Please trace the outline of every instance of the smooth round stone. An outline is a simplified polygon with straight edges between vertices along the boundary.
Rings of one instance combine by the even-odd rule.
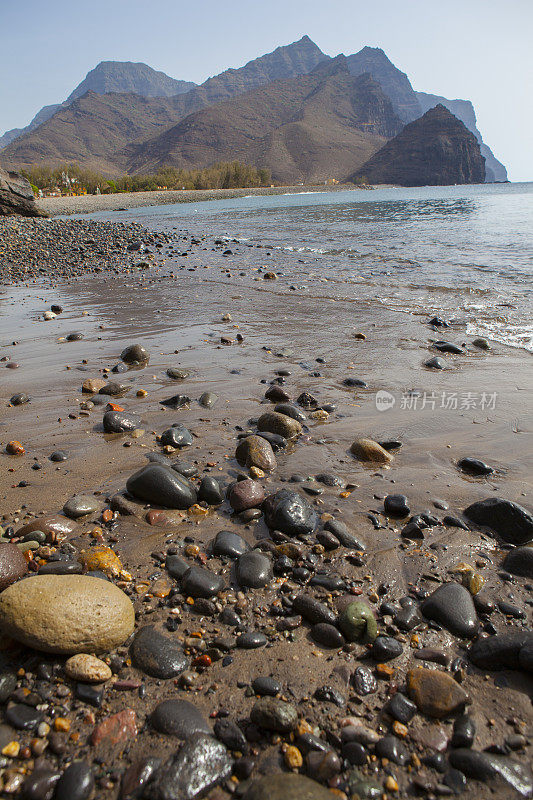
[[[217,739],[223,743],[229,750],[233,751],[246,752],[247,748],[247,741],[242,731],[236,723],[227,718],[220,718],[216,720],[214,727],[214,732]]]
[[[244,633],[237,638],[237,646],[243,649],[256,649],[265,646],[268,640],[266,636],[260,632],[256,631],[250,631]]]
[[[214,393],[210,392],[203,392],[199,399],[199,404],[205,408],[211,408],[215,405],[218,400],[218,396]]]
[[[240,555],[236,564],[236,575],[238,583],[243,587],[254,588],[260,588],[266,586],[273,578],[272,560],[267,555],[255,550]]]
[[[302,775],[287,773],[280,773],[254,779],[245,792],[243,800],[331,800],[332,794],[329,790],[315,781]]]
[[[8,542],[0,542],[0,592],[27,574],[28,568],[26,560],[21,551],[16,545]]]
[[[338,649],[344,646],[345,640],[343,636],[335,626],[328,623],[316,623],[311,630],[311,636],[317,643],[325,647]]]
[[[229,501],[232,508],[237,514],[248,509],[259,507],[263,502],[265,498],[265,493],[262,484],[257,481],[250,479],[238,481],[231,487],[229,494]]]
[[[184,477],[170,468],[160,464],[151,462],[127,479],[126,487],[127,491],[136,498],[153,504],[176,509],[187,509],[196,502],[197,496],[195,487]]]
[[[131,387],[127,385],[118,383],[119,382],[110,381],[100,388],[98,393],[101,395],[110,396],[121,396],[125,394],[129,391]]]
[[[533,579],[533,547],[526,546],[524,547],[517,547],[509,551],[504,560],[502,566],[502,568],[513,575],[525,577]]]
[[[391,495],[387,495],[384,500],[384,510],[387,515],[398,517],[406,517],[410,512],[407,497],[401,494],[393,494]]]
[[[19,528],[17,532],[17,537],[23,538],[34,531],[39,531],[44,533],[48,541],[53,541],[56,537],[63,538],[74,533],[77,529],[77,523],[73,520],[59,515],[54,516],[47,516],[37,518]]]
[[[393,461],[395,457],[376,442],[367,438],[362,438],[354,441],[350,448],[350,452],[359,460],[363,462],[374,463],[381,463],[385,464]]]
[[[259,676],[252,681],[252,689],[256,695],[273,697],[280,693],[282,688],[280,683],[272,677],[265,676],[265,677]]]
[[[466,457],[458,461],[458,467],[469,474],[482,476],[490,474],[494,472],[494,469],[484,462],[478,459],[470,457]]]
[[[133,606],[128,596],[112,583],[84,575],[39,575],[11,585],[0,596],[0,626],[5,634],[29,647],[46,652],[70,655],[80,653],[100,653],[109,651],[122,644],[133,633],[135,618]]]
[[[180,645],[173,636],[166,635],[152,625],[148,625],[139,629],[136,633],[131,648],[132,659],[136,667],[152,677],[166,679],[180,675],[187,667],[189,662]]]
[[[391,637],[379,635],[374,640],[371,651],[371,655],[374,660],[381,663],[392,660],[400,656],[403,651],[403,646],[399,641]]]
[[[258,433],[259,438],[265,439],[271,446],[274,453],[279,452],[287,447],[287,440],[282,436],[265,431],[263,431]]]
[[[13,395],[10,399],[10,403],[15,406],[24,405],[30,401],[29,395],[22,393],[18,393]]]
[[[128,364],[134,364],[148,361],[150,354],[141,344],[131,344],[122,351],[120,356],[121,360]]]
[[[336,615],[333,610],[313,597],[302,593],[295,598],[293,602],[293,611],[303,617],[309,622],[313,624],[326,623],[333,625],[336,620]]]
[[[93,797],[95,788],[95,782],[93,772],[91,768],[87,762],[79,760],[80,761],[73,761],[66,769],[57,784],[54,796],[54,800],[89,800]]]
[[[171,463],[170,465],[173,470],[187,478],[194,477],[198,475],[198,470],[195,466],[188,463],[182,461],[178,459],[178,460]],[[168,462],[165,458],[163,461],[159,461],[159,463],[166,463],[168,466]]]
[[[420,609],[425,617],[443,626],[451,633],[462,638],[473,638],[478,630],[479,624],[475,607],[471,594],[463,585],[453,582],[439,586],[422,604]]]
[[[164,431],[160,439],[161,446],[171,446],[175,448],[183,448],[192,445],[193,441],[192,433],[182,424],[178,424]]]
[[[298,723],[298,715],[294,706],[284,701],[271,697],[261,697],[254,705],[250,714],[250,718],[253,723],[266,730],[282,733],[287,733],[295,729]]]
[[[249,468],[253,466],[266,471],[272,471],[276,468],[277,464],[273,449],[269,441],[261,436],[252,435],[240,440],[235,453],[236,460],[242,465]]]
[[[376,742],[375,751],[380,758],[385,758],[392,762],[401,766],[405,765],[411,756],[407,748],[400,739],[392,735],[388,735]]]
[[[144,797],[153,800],[199,800],[211,795],[211,790],[228,779],[232,773],[233,761],[223,744],[211,736],[199,733],[189,737],[179,750],[171,755],[154,776],[144,793]]]
[[[112,672],[108,665],[100,659],[90,655],[80,653],[69,658],[65,664],[65,673],[70,679],[86,683],[103,683],[111,678]]]
[[[352,766],[361,766],[367,763],[367,759],[369,754],[365,747],[358,742],[352,741],[343,744],[341,752],[343,758],[347,760]]]
[[[184,380],[188,377],[190,373],[186,370],[178,368],[168,368],[166,372],[167,376],[174,380]]]
[[[275,384],[268,388],[268,389],[265,393],[264,397],[272,402],[284,402],[290,400],[290,396],[288,392],[280,386]]]
[[[445,341],[438,341],[433,344],[434,348],[442,352],[446,352],[454,354],[460,354],[465,353],[463,349],[457,345],[453,343]]]
[[[210,505],[220,505],[224,500],[224,494],[218,482],[215,478],[206,475],[201,482],[198,491],[198,500],[207,502]]]
[[[483,670],[520,669],[520,658],[522,650],[533,647],[533,632],[525,630],[512,633],[502,633],[479,639],[471,646],[468,653],[470,661]]]
[[[69,517],[75,519],[91,514],[96,513],[102,509],[102,501],[91,495],[73,495],[65,504],[62,509],[64,514]]]
[[[161,733],[174,736],[180,739],[185,740],[198,733],[211,734],[209,726],[199,709],[187,700],[171,699],[159,703],[150,716],[150,723],[155,730]]]
[[[218,533],[212,543],[212,555],[219,556],[235,559],[247,552],[250,548],[247,542],[239,535],[233,532],[223,530]]]
[[[283,489],[268,497],[263,504],[263,511],[267,526],[273,530],[278,530],[290,536],[298,536],[312,533],[316,528],[318,521],[316,512],[306,499],[297,493],[289,490]]]
[[[332,533],[338,540],[342,546],[356,550],[365,551],[366,547],[360,538],[355,537],[348,529],[345,523],[334,519],[326,522],[324,526],[324,529]]]
[[[189,405],[191,401],[190,396],[182,394],[177,394],[170,397],[160,401],[161,405],[174,409]],[[171,427],[179,427],[181,424],[176,424]]]
[[[48,800],[53,797],[56,798],[57,794],[54,793],[54,789],[60,777],[60,772],[55,771],[50,768],[44,767],[37,767],[31,774],[26,777],[23,784],[21,797],[25,800]]]
[[[191,566],[187,571],[181,580],[180,591],[188,596],[206,598],[210,598],[218,594],[225,586],[224,579],[220,576],[208,570],[195,566]]]
[[[79,341],[83,339],[83,334],[80,332],[75,331],[75,332],[68,333],[65,338],[66,338],[66,341],[70,342],[75,341]]]
[[[63,451],[53,451],[49,457],[49,460],[55,463],[58,463],[66,461],[68,459],[68,455]]]
[[[77,561],[70,560],[68,561],[51,561],[43,565],[39,569],[39,575],[58,575],[81,574],[83,570],[82,564]]]
[[[8,707],[5,713],[5,721],[17,730],[28,730],[33,731],[43,719],[44,714],[35,708],[25,704],[16,704]]]
[[[442,370],[446,368],[446,363],[444,359],[443,359],[436,356],[431,358],[424,362],[424,366],[431,369],[435,369]]]
[[[306,422],[306,417],[304,413],[295,405],[288,403],[279,403],[274,407],[274,412],[286,415],[296,420],[301,423]]]
[[[515,545],[524,545],[533,540],[533,515],[526,509],[511,501],[496,497],[492,497],[485,500],[473,503],[465,509],[464,514],[471,521],[479,525],[486,526],[492,530],[506,542]]]
[[[181,580],[190,567],[189,564],[177,555],[167,555],[165,562],[165,566],[171,577],[175,578],[177,580]]]
[[[258,419],[257,427],[259,431],[265,431],[282,436],[287,439],[293,438],[299,435],[302,431],[302,426],[298,421],[289,416],[275,412],[267,412]]]
[[[0,673],[0,703],[6,703],[10,696],[16,688],[18,679],[15,673],[10,671],[4,671]]]
[[[476,730],[476,726],[474,720],[468,714],[463,714],[455,719],[453,727],[453,733],[451,742],[451,746],[457,748],[471,747],[474,741]]]
[[[357,601],[349,603],[339,616],[338,625],[348,641],[365,643],[363,644],[372,643],[376,638],[378,633],[376,620],[370,607],[361,601]]]
[[[141,417],[133,412],[129,412],[107,411],[103,417],[103,425],[105,433],[113,434],[129,432],[133,431],[141,427]]]

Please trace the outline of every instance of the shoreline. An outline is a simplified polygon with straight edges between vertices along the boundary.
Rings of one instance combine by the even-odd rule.
[[[249,196],[268,196],[303,193],[313,193],[343,191],[362,191],[371,190],[378,187],[371,186],[363,188],[351,184],[330,186],[321,185],[311,186],[256,187],[248,188],[193,190],[163,190],[144,192],[133,192],[112,194],[88,195],[78,197],[36,198],[36,205],[52,217],[76,214],[87,214],[102,211],[112,211],[179,203],[202,202],[212,200],[239,198]],[[390,188],[383,185],[381,188]]]

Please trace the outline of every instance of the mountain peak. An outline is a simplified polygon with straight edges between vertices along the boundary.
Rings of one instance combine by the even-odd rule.
[[[78,85],[67,99],[67,104],[91,90],[99,94],[105,94],[114,92],[138,94],[147,97],[168,97],[180,94],[188,91],[196,85],[191,82],[176,80],[162,72],[154,70],[149,66],[140,62],[101,61],[98,65],[88,72],[84,80]]]
[[[322,61],[312,70],[311,74],[327,77],[342,73],[346,73],[349,74],[349,69],[346,56],[344,54],[340,54],[334,58]]]

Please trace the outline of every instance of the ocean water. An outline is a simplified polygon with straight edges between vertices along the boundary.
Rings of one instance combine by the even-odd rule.
[[[336,297],[353,298],[412,313],[436,313],[467,325],[468,334],[486,336],[505,344],[533,352],[533,183],[341,191],[264,196],[160,206],[94,215],[111,219],[136,219],[152,229],[187,229],[190,233],[238,240],[250,263],[253,254],[257,262],[288,274],[300,288],[317,279],[324,283],[324,292]]]

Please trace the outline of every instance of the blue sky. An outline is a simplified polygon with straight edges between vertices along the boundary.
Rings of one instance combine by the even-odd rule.
[[[531,89],[533,82],[533,0],[391,0],[223,0],[99,0],[0,0],[0,45],[4,67],[0,88],[0,132],[27,124],[41,106],[64,100],[90,69],[102,60],[142,61],[176,78],[200,81],[231,66],[238,67],[249,60],[307,34],[329,55],[355,52],[365,45],[382,47],[393,62],[409,76],[416,90],[473,100],[483,138],[508,168],[511,180],[533,180],[533,149],[530,143],[533,120]]]

